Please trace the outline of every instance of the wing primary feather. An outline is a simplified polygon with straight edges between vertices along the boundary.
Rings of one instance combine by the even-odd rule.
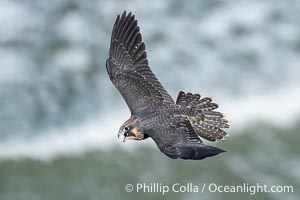
[[[131,13],[129,13],[124,20],[125,22],[122,28],[120,29],[119,33],[118,38],[120,38],[120,40],[123,44],[125,38],[126,38],[127,35],[126,34],[129,29],[129,27],[131,24],[131,22],[132,18]]]
[[[130,25],[128,28],[127,33],[126,31],[126,36],[124,40],[124,43],[127,48],[128,52],[131,52],[131,48],[130,43],[132,40],[138,29],[136,25],[137,25],[137,21],[135,19]]]
[[[118,26],[117,26],[119,23],[120,19],[120,15],[118,15],[115,21],[112,31],[111,43],[112,43],[115,37],[114,38],[116,31],[117,33],[117,30]]]
[[[112,33],[111,42],[109,53],[109,57],[106,63],[106,67],[110,78],[125,100],[132,113],[140,112],[146,108],[156,108],[169,107],[170,104],[175,105],[174,101],[172,98],[163,87],[151,70],[148,62],[145,44],[142,40],[140,29],[134,15],[130,12],[127,14],[125,10],[123,13],[116,18]]]
[[[115,37],[120,39],[120,35],[122,32],[122,30],[126,23],[126,11],[124,11],[121,17],[120,21],[117,25],[118,28],[116,32],[115,33]]]

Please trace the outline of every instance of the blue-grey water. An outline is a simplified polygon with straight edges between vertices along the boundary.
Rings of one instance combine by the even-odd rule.
[[[300,110],[300,1],[294,0],[282,1],[278,0],[252,1],[219,0],[115,1],[85,1],[75,0],[61,1],[1,0],[0,5],[0,199],[139,199],[161,199],[163,194],[156,192],[125,192],[125,184],[150,183],[161,183],[168,186],[177,182],[184,184],[191,182],[196,185],[214,183],[222,185],[260,184],[293,186],[294,192],[269,193],[263,192],[252,195],[248,193],[192,192],[168,193],[163,197],[174,199],[298,199],[300,186],[299,132]],[[202,161],[187,161],[171,160],[162,154],[151,140],[139,142],[133,141],[122,143],[116,136],[119,126],[131,115],[125,103],[108,78],[105,68],[112,26],[117,15],[125,10],[132,11],[137,17],[146,46],[151,68],[168,91],[175,98],[179,90],[198,92],[203,96],[212,96],[231,123],[230,136],[227,140],[212,144],[228,150],[225,154]]]

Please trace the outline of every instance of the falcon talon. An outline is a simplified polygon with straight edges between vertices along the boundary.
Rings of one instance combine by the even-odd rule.
[[[135,15],[130,12],[127,14],[125,10],[122,15],[118,15],[113,27],[109,52],[109,57],[106,61],[106,69],[110,79],[119,91],[125,100],[131,112],[131,117],[120,127],[118,137],[123,134],[123,143],[126,140],[143,140],[148,138],[152,138],[162,153],[173,159],[186,159],[199,160],[225,152],[227,152],[216,147],[206,145],[202,142],[201,137],[210,141],[214,141],[227,134],[222,128],[229,128],[228,123],[220,112],[216,111],[218,105],[212,102],[212,98],[201,98],[200,93],[194,94],[190,92],[186,93],[182,91],[179,92],[176,103],[164,88],[156,77],[152,72],[149,66],[146,50]]]

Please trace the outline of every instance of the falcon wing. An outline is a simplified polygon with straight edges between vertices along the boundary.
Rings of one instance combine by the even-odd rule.
[[[195,131],[197,135],[201,136],[201,137],[210,141],[216,141],[222,139],[228,135],[225,131],[221,130],[224,128],[229,128],[228,121],[224,117],[222,113],[214,110],[218,108],[218,104],[212,103],[212,99],[207,97],[200,99],[200,94],[196,94],[188,93],[186,94],[182,91],[180,91],[176,102],[177,105],[188,108],[192,111],[188,118]]]
[[[163,87],[149,68],[147,56],[144,43],[137,24],[137,20],[135,20],[135,16],[130,13],[127,16],[125,11],[120,18],[119,14],[113,27],[113,28],[109,53],[109,57],[106,62],[106,68],[110,78],[125,100],[132,114],[140,111],[146,108],[157,108],[175,103],[171,97]]]
[[[204,145],[200,138],[198,137],[189,121],[186,117],[181,117],[176,119],[176,123],[172,125],[162,125],[160,128],[152,129],[153,133],[150,133],[150,136],[155,142],[161,151],[169,157],[173,159],[181,158],[182,159],[186,159],[199,160],[225,152],[224,150],[215,147]]]

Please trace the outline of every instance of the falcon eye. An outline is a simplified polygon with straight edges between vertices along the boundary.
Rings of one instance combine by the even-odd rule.
[[[125,129],[123,130],[128,131],[129,129],[129,127],[127,126],[123,128]]]

